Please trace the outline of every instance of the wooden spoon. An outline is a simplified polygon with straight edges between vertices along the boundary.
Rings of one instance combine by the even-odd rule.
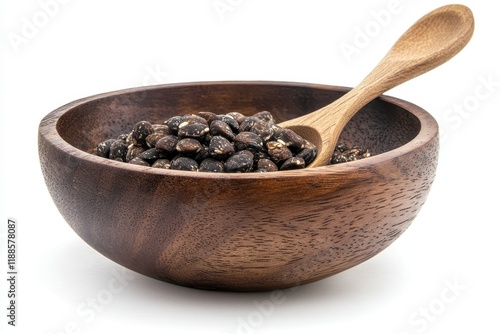
[[[381,61],[359,85],[334,102],[318,110],[298,118],[283,122],[279,125],[293,130],[316,145],[318,149],[317,158],[307,167],[315,167],[325,165],[329,163],[340,133],[349,120],[366,104],[388,90],[397,86],[446,62],[459,52],[468,42],[472,36],[474,29],[474,20],[472,12],[468,7],[461,5],[447,5],[430,12],[419,20],[404,33]]]

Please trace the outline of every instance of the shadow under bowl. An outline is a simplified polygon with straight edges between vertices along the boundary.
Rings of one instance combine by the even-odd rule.
[[[39,128],[39,157],[46,184],[55,204],[66,221],[83,240],[106,257],[132,270],[157,279],[193,288],[239,291],[260,291],[286,288],[319,280],[352,267],[372,257],[384,249],[406,230],[425,201],[434,178],[438,156],[438,126],[433,117],[416,105],[393,97],[381,96],[365,106],[347,125],[340,137],[340,143],[368,147],[373,157],[341,164],[293,171],[239,174],[218,174],[157,169],[108,160],[89,153],[101,141],[129,132],[135,123],[142,120],[160,124],[171,116],[204,111],[223,113],[234,111],[251,114],[264,110],[270,111],[279,122],[311,112],[339,98],[348,88],[310,84],[279,82],[205,82],[163,85],[123,90],[80,99],[57,109],[42,119]]]

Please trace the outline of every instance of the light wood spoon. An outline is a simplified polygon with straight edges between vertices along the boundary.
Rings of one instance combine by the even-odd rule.
[[[317,158],[307,167],[323,166],[329,163],[340,133],[349,120],[366,104],[388,90],[397,86],[446,62],[458,53],[471,39],[474,29],[474,20],[472,12],[468,7],[461,5],[447,5],[430,12],[419,20],[404,33],[381,61],[359,85],[334,102],[309,114],[278,124],[283,127],[290,128],[317,146],[318,150]]]

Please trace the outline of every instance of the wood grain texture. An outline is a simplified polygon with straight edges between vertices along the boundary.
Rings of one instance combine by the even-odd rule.
[[[340,99],[316,111],[301,117],[284,122],[281,126],[290,128],[315,144],[318,148],[318,156],[308,167],[316,167],[328,164],[340,134],[347,122],[367,103],[388,90],[431,70],[444,63],[456,55],[471,39],[474,29],[474,18],[470,9],[466,6],[453,4],[441,7],[429,13],[420,19],[403,34],[380,62],[366,77],[361,83]]]
[[[424,203],[434,178],[438,155],[438,128],[434,119],[418,106],[395,98],[381,97],[368,104],[348,123],[340,137],[345,143],[368,146],[375,155],[364,160],[310,169],[262,174],[216,174],[156,169],[112,161],[89,154],[98,142],[128,131],[139,120],[162,122],[171,116],[205,110],[219,112],[239,111],[249,114],[268,109],[281,121],[297,117],[322,107],[346,93],[347,88],[308,84],[269,82],[213,82],[155,86],[108,93],[75,101],[48,114],[39,125],[39,154],[42,171],[49,191],[62,216],[81,238],[103,255],[132,270],[165,281],[196,288],[239,291],[259,291],[286,288],[318,280],[355,266],[382,251],[408,227]]]

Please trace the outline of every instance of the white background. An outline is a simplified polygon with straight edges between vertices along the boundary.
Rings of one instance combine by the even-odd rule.
[[[4,277],[0,284],[1,327],[11,333],[248,333],[377,333],[394,334],[474,332],[498,334],[499,290],[498,260],[500,231],[498,213],[498,125],[500,121],[500,78],[498,38],[500,20],[491,0],[462,1],[476,13],[476,33],[464,51],[443,66],[387,93],[421,105],[439,121],[443,137],[438,173],[429,198],[409,230],[380,255],[352,269],[316,283],[283,292],[275,304],[270,293],[241,294],[200,291],[167,284],[122,269],[83,243],[62,219],[49,196],[40,171],[37,148],[37,126],[45,114],[69,101],[98,93],[147,84],[219,80],[279,80],[354,86],[377,63],[400,34],[422,15],[448,2],[444,1],[378,0],[330,1],[210,0],[176,1],[156,0],[125,1],[40,0],[0,1],[1,106],[1,264],[6,276],[6,220],[13,217],[18,223],[18,327],[6,326],[7,285]],[[359,41],[359,31],[369,29],[369,40]],[[358,49],[351,56],[341,51],[349,44]],[[213,4],[230,6],[218,12]],[[390,17],[380,14],[392,10]]]

